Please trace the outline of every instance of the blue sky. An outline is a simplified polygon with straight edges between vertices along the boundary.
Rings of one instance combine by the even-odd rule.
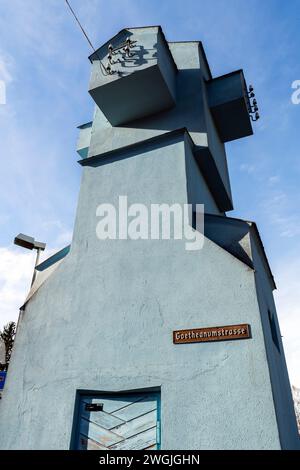
[[[300,106],[291,103],[292,81],[300,79],[300,0],[285,2],[274,0],[167,0],[163,1],[127,0],[105,2],[101,0],[69,0],[97,48],[123,27],[161,24],[168,40],[202,40],[214,76],[243,68],[248,83],[253,83],[260,110],[261,118],[255,126],[254,136],[227,144],[227,154],[235,209],[230,215],[256,221],[278,286],[275,296],[292,382],[300,387],[300,343],[299,339],[300,271],[300,194],[299,190],[300,172]],[[92,52],[62,0],[0,0],[0,79],[6,83],[6,105],[0,105],[0,148],[1,152],[0,203],[0,325],[17,316],[17,309],[24,297],[31,273],[32,254],[23,252],[12,244],[13,237],[21,231],[47,242],[50,252],[67,244],[71,238],[81,174],[75,150],[77,137],[76,126],[90,120],[93,110],[93,103],[87,92],[91,64],[86,57]]]

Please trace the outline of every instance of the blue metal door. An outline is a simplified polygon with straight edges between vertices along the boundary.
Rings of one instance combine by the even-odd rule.
[[[156,392],[142,392],[144,393],[82,395],[80,399],[76,441],[77,441],[76,448],[82,450],[143,450],[158,449],[160,442],[160,393]]]

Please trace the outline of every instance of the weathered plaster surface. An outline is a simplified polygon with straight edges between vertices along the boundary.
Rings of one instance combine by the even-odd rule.
[[[0,424],[0,448],[65,449],[69,447],[76,389],[121,390],[161,386],[162,401],[162,447],[166,449],[193,449],[276,448],[280,446],[262,330],[253,270],[206,238],[203,250],[191,252],[185,250],[184,241],[164,241],[98,240],[95,233],[97,204],[102,201],[116,202],[118,195],[127,192],[129,201],[187,202],[184,142],[178,141],[169,146],[93,168],[84,168],[72,249],[53,274],[30,300],[21,319],[7,385],[1,405]],[[244,323],[251,323],[252,340],[186,345],[172,345],[173,329]],[[209,204],[209,193],[198,197]]]
[[[211,77],[199,42],[168,44],[178,69],[175,108],[123,126],[112,127],[97,107],[89,140],[83,134],[79,144],[93,156],[100,156],[99,160],[85,161],[71,250],[31,296],[21,317],[3,398],[0,403],[0,449],[68,449],[70,444],[76,391],[80,389],[103,391],[133,390],[154,387],[161,387],[162,449],[267,449],[296,448],[288,379],[284,359],[274,350],[265,309],[274,309],[271,283],[261,247],[247,229],[236,236],[236,228],[232,222],[232,234],[224,216],[224,239],[218,239],[221,232],[205,239],[204,248],[198,251],[186,251],[185,240],[99,240],[96,235],[96,211],[99,204],[107,202],[118,206],[118,197],[126,194],[129,203],[197,203],[204,204],[206,213],[222,216],[195,159],[187,133],[167,135],[161,140],[133,147],[148,138],[186,127],[196,146],[209,147],[229,197],[230,190],[225,151],[208,109],[204,80]],[[172,330],[228,325],[250,323],[252,338],[246,340],[180,345],[173,345]],[[101,160],[101,154],[114,150],[109,159]],[[235,242],[229,250],[227,240]],[[132,144],[131,150],[123,148]]]

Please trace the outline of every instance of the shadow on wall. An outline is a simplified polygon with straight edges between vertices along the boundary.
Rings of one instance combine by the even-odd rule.
[[[200,69],[186,69],[177,71],[176,96],[176,105],[165,111],[140,119],[114,127],[128,129],[143,129],[169,131],[181,128],[186,127],[188,131],[193,132],[206,133],[207,131],[204,114],[202,110],[204,106],[203,91],[204,81],[203,81]],[[149,94],[152,91],[148,90]]]
[[[119,61],[119,65],[124,68],[135,68],[138,66],[144,65],[157,58],[157,52],[151,54],[151,56],[145,58],[145,56],[150,55],[150,51],[154,51],[156,49],[157,51],[157,44],[155,44],[153,49],[145,49],[145,47],[141,45],[136,48],[131,52],[132,56],[130,57],[126,56],[125,52],[121,53],[123,61]],[[123,75],[123,72],[119,71],[118,70],[118,75],[121,76]]]

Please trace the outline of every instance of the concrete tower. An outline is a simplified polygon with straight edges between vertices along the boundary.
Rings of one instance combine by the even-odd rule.
[[[253,107],[242,69],[213,79],[201,42],[167,42],[160,27],[123,29],[90,57],[92,69],[89,91],[96,104],[93,121],[81,126],[78,147],[83,173],[72,244],[38,266],[38,275],[25,303],[20,317],[14,350],[0,409],[0,447],[7,449],[156,449],[295,449],[299,444],[289,381],[273,297],[274,281],[255,223],[227,217],[226,213],[233,208],[224,143],[252,134]],[[98,204],[119,205],[119,196],[126,196],[129,204],[204,204],[204,246],[198,250],[186,250],[184,239],[99,239],[96,229],[99,218]]]

